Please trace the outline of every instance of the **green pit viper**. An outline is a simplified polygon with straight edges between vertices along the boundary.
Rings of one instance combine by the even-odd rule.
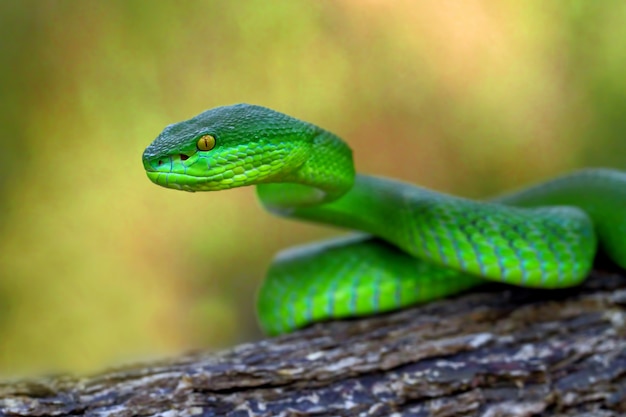
[[[480,202],[448,195],[391,179],[355,174],[351,148],[337,136],[314,125],[261,106],[239,104],[211,109],[188,120],[167,126],[143,152],[143,164],[149,179],[160,186],[187,191],[213,191],[255,184],[262,205],[274,214],[359,230],[364,233],[283,251],[276,256],[259,291],[257,307],[259,322],[267,333],[273,335],[288,332],[317,321],[379,313],[451,295],[490,280],[534,288],[559,288],[578,285],[590,271],[598,245],[619,267],[626,268],[626,173],[607,169],[586,169],[486,202]]]

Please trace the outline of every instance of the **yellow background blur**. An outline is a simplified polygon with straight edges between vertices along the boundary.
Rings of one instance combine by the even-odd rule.
[[[54,371],[84,372],[127,361],[175,354],[191,348],[215,349],[261,337],[254,319],[254,293],[274,253],[287,246],[338,233],[334,230],[273,218],[259,207],[252,189],[192,194],[163,189],[150,183],[142,170],[141,153],[163,127],[212,107],[240,102],[258,103],[318,124],[344,137],[354,149],[358,171],[392,176],[461,195],[481,197],[587,165],[626,166],[626,1],[386,1],[382,0],[110,1],[46,1],[6,0],[0,3],[1,111],[0,192],[0,377]]]

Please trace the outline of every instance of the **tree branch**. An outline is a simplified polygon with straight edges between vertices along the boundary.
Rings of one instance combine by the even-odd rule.
[[[84,415],[131,416],[141,415],[266,416],[414,416],[458,416],[473,415],[496,416],[582,416],[614,416],[626,412],[626,276],[597,269],[583,286],[566,290],[529,290],[496,285],[487,286],[459,297],[372,318],[324,323],[286,336],[238,346],[220,353],[195,353],[172,359],[120,368],[89,377],[60,377],[0,383],[0,416]]]

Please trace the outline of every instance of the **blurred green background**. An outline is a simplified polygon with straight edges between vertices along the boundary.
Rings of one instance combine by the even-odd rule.
[[[385,1],[381,0],[281,1],[43,1],[7,0],[0,3],[1,104],[0,209],[0,377],[58,371],[85,372],[128,361],[171,355],[193,348],[216,349],[261,337],[254,318],[254,293],[274,253],[284,247],[339,233],[330,229],[273,218],[259,207],[252,189],[192,194],[163,189],[150,183],[142,169],[141,152],[165,125],[190,117],[210,107],[241,102],[265,105],[323,126],[345,138],[353,147],[359,171],[396,177],[460,195],[482,197],[583,166],[626,167],[626,3],[621,1]]]

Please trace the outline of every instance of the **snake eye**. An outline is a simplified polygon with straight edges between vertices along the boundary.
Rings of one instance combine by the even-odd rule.
[[[211,135],[207,134],[200,137],[197,142],[197,146],[198,150],[203,151],[208,151],[214,148],[216,143],[215,137]]]

